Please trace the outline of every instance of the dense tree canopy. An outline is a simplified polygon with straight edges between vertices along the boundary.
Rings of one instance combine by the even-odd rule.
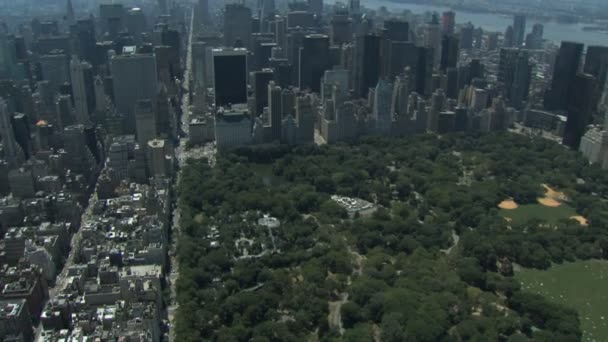
[[[369,341],[378,336],[384,341],[525,341],[529,339],[571,341],[580,340],[581,334],[577,313],[522,290],[501,264],[515,262],[526,267],[547,268],[553,263],[582,259],[608,257],[608,207],[604,200],[608,195],[608,175],[594,166],[589,166],[581,156],[549,141],[505,133],[484,135],[424,135],[401,139],[368,138],[350,145],[290,147],[275,145],[242,148],[219,158],[213,169],[203,160],[192,160],[182,171],[180,186],[181,232],[179,243],[180,276],[177,285],[179,306],[176,330],[179,341],[302,341],[315,336],[319,341]],[[544,222],[509,223],[500,215],[496,204],[509,197],[521,204],[534,203],[543,192],[542,183],[550,184],[568,195],[571,206],[590,220],[585,229],[573,220],[563,220],[549,226]],[[335,194],[363,199],[378,206],[373,214],[350,215],[330,197]],[[256,223],[266,213],[281,220],[279,228],[266,228]]]

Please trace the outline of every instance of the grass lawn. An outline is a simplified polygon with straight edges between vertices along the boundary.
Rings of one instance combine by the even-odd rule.
[[[555,265],[546,271],[526,269],[516,272],[516,277],[522,284],[523,289],[540,294],[555,302],[564,304],[578,311],[583,332],[583,341],[608,341],[608,262],[593,260]]]
[[[512,219],[514,223],[523,223],[533,218],[537,218],[549,222],[556,222],[562,219],[566,219],[576,215],[576,211],[571,207],[565,204],[558,207],[550,207],[539,204],[530,204],[526,205],[522,205],[515,209],[510,210],[504,209],[500,209],[500,212],[503,217]]]

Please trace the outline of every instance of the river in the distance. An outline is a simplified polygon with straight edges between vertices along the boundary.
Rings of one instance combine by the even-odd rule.
[[[559,45],[560,41],[572,41],[584,43],[586,45],[608,45],[608,34],[599,32],[583,31],[583,27],[590,24],[568,24],[552,21],[550,22],[541,22],[544,26],[544,38],[554,42]],[[498,14],[486,13],[476,13],[459,10],[455,10],[457,23],[465,23],[470,22],[476,26],[481,26],[484,31],[489,31],[504,32],[508,26],[513,24],[512,17]],[[415,14],[421,14],[425,12],[438,12],[439,14],[451,8],[444,6],[425,5],[393,2],[386,0],[361,0],[361,5],[371,9],[376,9],[384,5],[390,11],[395,11],[395,13],[400,13],[404,10],[409,10]],[[526,29],[527,33],[531,32],[532,26],[538,22],[528,18]],[[334,0],[326,0],[327,4],[337,2]],[[344,0],[340,2],[348,2]]]

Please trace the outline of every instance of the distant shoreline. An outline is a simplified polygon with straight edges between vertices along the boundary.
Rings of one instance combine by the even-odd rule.
[[[423,6],[439,7],[448,8],[455,11],[465,12],[477,14],[485,14],[498,15],[510,17],[518,13],[518,11],[503,9],[497,10],[475,7],[471,7],[464,5],[452,5],[433,3],[435,2],[426,3],[410,0],[384,0],[392,3],[401,4],[409,4]],[[527,13],[528,18],[541,22],[549,22],[554,21],[563,24],[577,24],[581,22],[578,16],[570,16],[566,17],[554,16],[538,15]]]

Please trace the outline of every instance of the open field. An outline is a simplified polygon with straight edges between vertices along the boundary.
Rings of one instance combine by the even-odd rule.
[[[583,341],[608,341],[608,291],[608,262],[593,260],[556,265],[545,271],[530,269],[523,269],[516,273],[516,277],[522,284],[522,289],[540,294],[557,303],[564,304],[578,311],[583,332]]]
[[[531,219],[535,218],[552,223],[556,222],[562,219],[567,219],[577,215],[575,209],[565,204],[563,204],[558,207],[550,207],[539,204],[529,204],[527,205],[521,205],[515,209],[501,209],[500,212],[503,217],[511,219],[510,222],[519,223],[523,223]]]

